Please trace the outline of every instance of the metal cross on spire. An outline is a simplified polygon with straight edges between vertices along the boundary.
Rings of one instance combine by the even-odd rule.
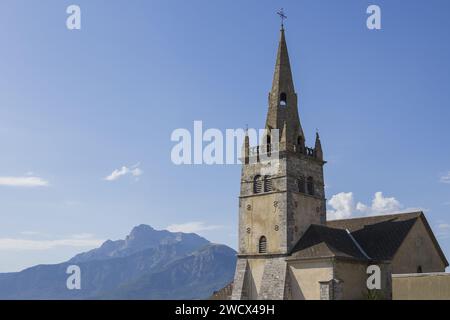
[[[288,18],[287,17],[284,13],[284,9],[282,8],[276,13],[280,16],[281,20],[281,26],[283,30],[284,28],[284,20]]]

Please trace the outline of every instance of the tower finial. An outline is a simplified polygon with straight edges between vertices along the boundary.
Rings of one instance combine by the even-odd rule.
[[[284,30],[284,20],[288,18],[287,17],[284,13],[284,9],[282,8],[276,13],[280,16],[281,20],[281,30]]]
[[[318,159],[323,161],[323,152],[318,129],[316,129],[316,137],[315,146],[314,151],[315,149],[315,155]]]
[[[295,91],[285,34],[283,27],[283,22],[286,17],[282,8],[278,13],[281,18],[282,28],[280,32],[277,55],[271,90],[269,94],[269,108],[266,120],[266,127],[282,130],[285,121],[287,125],[286,140],[288,147],[296,146],[299,136],[304,137],[298,114],[297,101],[297,95]]]

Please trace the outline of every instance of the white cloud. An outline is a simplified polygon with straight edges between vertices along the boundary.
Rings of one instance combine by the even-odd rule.
[[[449,172],[445,174],[442,177],[441,175],[440,181],[441,183],[450,184],[450,170]]]
[[[344,219],[349,218],[352,214],[354,210],[354,205],[353,192],[347,193],[340,193],[335,195],[328,201],[329,205],[334,209],[327,211],[328,219],[334,220],[335,219]]]
[[[70,247],[89,248],[93,248],[98,247],[105,241],[98,239],[82,239],[72,238],[53,240],[32,240],[28,239],[6,238],[0,238],[0,251],[12,250],[15,251],[40,251],[52,249],[58,247]]]
[[[369,216],[390,214],[394,214],[403,212],[426,211],[426,210],[419,208],[405,208],[395,197],[384,197],[383,192],[376,192],[370,206],[360,202],[355,205],[354,197],[352,192],[348,193],[340,193],[333,196],[328,202],[328,204],[332,209],[327,210],[327,219],[331,220],[338,219],[345,219],[354,216],[363,216],[361,215]]]
[[[111,174],[104,178],[104,180],[109,181],[114,181],[126,175],[130,175],[136,178],[137,178],[143,174],[143,172],[139,167],[140,163],[136,165],[131,167],[123,166],[119,169],[114,170]]]
[[[218,229],[222,228],[222,226],[214,225],[207,225],[203,222],[187,222],[189,223],[179,224],[174,224],[170,225],[166,228],[168,231],[175,232],[191,233],[195,233],[203,231],[209,231]]]
[[[369,207],[361,203],[357,203],[357,210],[361,211],[367,215],[379,215],[399,212],[403,207],[398,200],[393,197],[384,197],[382,192],[376,192],[372,201],[372,205]]]
[[[25,177],[0,177],[0,186],[17,187],[42,187],[49,186],[49,182],[39,177],[33,176],[27,176]]]

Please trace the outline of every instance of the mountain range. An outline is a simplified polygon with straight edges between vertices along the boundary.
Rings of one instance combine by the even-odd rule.
[[[224,245],[214,244],[194,233],[171,232],[164,230],[156,230],[147,225],[141,225],[134,228],[124,240],[106,241],[98,248],[77,255],[66,262],[53,265],[39,265],[14,273],[0,273],[0,299],[114,299],[206,299],[214,292],[232,281],[236,262],[236,251]],[[70,274],[65,273],[70,265],[79,266],[81,273],[81,290],[69,290],[65,284]]]

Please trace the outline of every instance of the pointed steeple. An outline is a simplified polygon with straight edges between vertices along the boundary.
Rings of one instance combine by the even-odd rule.
[[[287,46],[285,36],[285,31],[283,25],[280,31],[280,37],[274,74],[272,86],[272,92],[275,91],[291,92],[294,93],[295,91],[293,82],[291,69]]]
[[[280,32],[280,36],[272,86],[269,96],[269,108],[266,123],[267,128],[280,130],[280,137],[285,136],[287,149],[300,149],[295,147],[300,140],[304,140],[304,135],[300,123],[297,106],[297,95],[295,91],[290,62],[283,24]]]
[[[242,146],[242,149],[241,156],[244,164],[249,164],[250,150],[250,141],[248,132],[248,128],[247,126],[245,133],[244,142]]]
[[[322,160],[323,160],[323,153],[320,138],[318,130],[316,133],[315,149],[315,155],[317,159]]]

